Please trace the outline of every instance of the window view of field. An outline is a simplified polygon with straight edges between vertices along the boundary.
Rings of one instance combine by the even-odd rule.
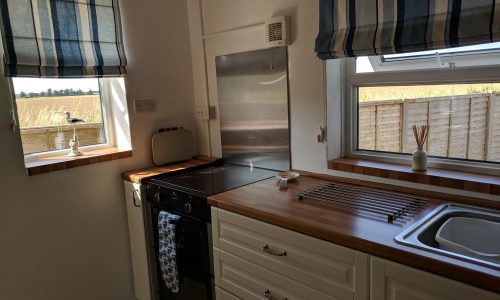
[[[29,154],[69,148],[69,142],[73,134],[73,126],[67,123],[65,112],[69,112],[72,117],[83,119],[85,123],[79,123],[75,125],[79,140],[80,146],[99,144],[107,142],[104,128],[99,90],[97,79],[66,80],[58,79],[23,79],[15,78],[13,82],[15,88],[17,109],[24,154]]]
[[[411,153],[417,147],[411,129],[412,125],[429,125],[430,129],[426,149],[429,154],[433,156],[485,161],[500,162],[500,83],[485,83],[483,84],[461,84],[439,85],[405,86],[364,87],[358,88],[359,110],[358,120],[359,124],[358,149],[403,153]]]

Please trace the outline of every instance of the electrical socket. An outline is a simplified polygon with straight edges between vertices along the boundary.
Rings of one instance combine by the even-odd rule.
[[[216,117],[216,111],[214,106],[207,106],[205,107],[198,107],[196,110],[196,118],[199,119],[204,120],[208,120],[215,119]]]
[[[134,99],[134,105],[135,113],[143,113],[156,112],[156,99],[152,98],[138,98]]]

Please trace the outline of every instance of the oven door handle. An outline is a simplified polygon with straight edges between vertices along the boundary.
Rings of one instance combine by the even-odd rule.
[[[132,198],[134,207],[138,208],[141,207],[140,202],[140,198],[139,201],[137,201],[137,197],[136,196],[138,192],[139,194],[139,191],[138,190],[134,190],[132,194]],[[137,204],[138,203],[140,204]]]

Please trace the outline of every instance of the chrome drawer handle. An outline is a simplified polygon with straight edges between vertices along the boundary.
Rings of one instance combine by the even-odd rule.
[[[286,256],[287,254],[285,250],[284,250],[280,253],[276,252],[271,249],[270,249],[269,245],[265,244],[261,249],[265,252],[272,255],[277,256]]]
[[[278,299],[274,297],[269,289],[266,289],[265,293],[264,291],[264,296],[268,299],[272,300],[276,300]],[[287,298],[285,297],[282,298],[283,300],[287,300]]]

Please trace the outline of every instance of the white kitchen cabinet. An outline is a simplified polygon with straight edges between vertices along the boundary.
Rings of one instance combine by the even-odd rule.
[[[239,298],[228,292],[218,287],[215,288],[216,295],[216,299],[219,300],[241,300],[241,298]]]
[[[141,184],[132,183],[128,181],[124,181],[125,195],[128,223],[132,261],[134,279],[135,295],[136,299],[141,300],[150,300],[151,298],[150,280],[149,276],[147,254],[143,208],[143,201],[141,189]]]
[[[430,273],[375,257],[371,257],[371,300],[445,300],[500,300],[500,295],[493,293]]]
[[[368,299],[369,255],[286,229],[216,208],[212,208],[212,225],[214,248],[214,265],[216,286],[243,299],[266,299],[265,293],[269,299],[345,299],[364,300]]]

